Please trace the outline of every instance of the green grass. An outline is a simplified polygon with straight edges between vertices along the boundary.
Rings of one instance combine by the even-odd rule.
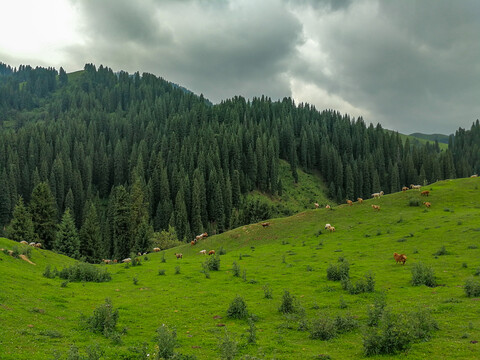
[[[335,204],[324,195],[328,192],[326,186],[317,174],[308,174],[297,168],[298,178],[298,183],[295,183],[290,170],[290,166],[285,160],[279,160],[279,176],[282,180],[283,192],[282,196],[268,196],[257,191],[252,192],[248,196],[249,199],[264,201],[274,209],[274,216],[282,216],[291,215],[309,209],[313,209],[316,202],[320,204],[322,208],[327,204]]]
[[[464,290],[465,281],[480,267],[480,249],[473,247],[480,241],[480,180],[467,178],[429,184],[431,208],[408,206],[409,198],[421,195],[417,191],[409,190],[351,206],[341,205],[330,211],[324,209],[308,210],[287,218],[270,219],[270,227],[264,228],[258,224],[241,227],[220,235],[208,237],[195,246],[186,245],[165,251],[167,262],[161,263],[162,253],[151,253],[141,266],[127,268],[122,264],[104,265],[112,275],[112,281],[104,283],[70,283],[62,288],[62,279],[48,279],[41,276],[47,264],[60,268],[73,264],[75,260],[43,250],[32,249],[31,258],[33,265],[0,252],[0,359],[52,359],[55,350],[65,357],[71,345],[75,344],[83,356],[88,345],[98,344],[105,352],[103,359],[125,359],[146,342],[148,353],[153,354],[156,329],[164,324],[176,329],[178,343],[177,352],[194,355],[199,359],[216,359],[220,357],[219,340],[225,337],[225,328],[238,345],[238,359],[247,354],[264,359],[313,359],[324,353],[334,359],[363,359],[362,333],[366,330],[367,308],[384,292],[388,307],[393,313],[428,309],[440,327],[428,342],[414,343],[409,350],[397,356],[403,359],[472,359],[479,356],[478,344],[470,342],[480,340],[479,299],[467,297]],[[119,344],[82,326],[81,315],[89,317],[108,297],[119,311],[117,330],[124,333]],[[375,278],[375,292],[352,295],[342,289],[341,283],[326,280],[326,268],[336,262],[340,256],[349,261],[351,282],[356,283],[370,270]],[[297,330],[326,315],[331,317],[351,315],[361,326],[326,341],[311,338],[309,331]],[[255,317],[256,344],[248,343],[249,321],[227,318],[227,310],[237,295],[242,296],[250,315]],[[412,286],[411,267],[418,262],[431,266],[435,273],[438,287]],[[202,265],[206,258],[198,252],[203,249],[218,249],[222,246],[228,252],[221,256],[220,271],[209,271],[210,279],[204,275]],[[295,298],[300,309],[297,313],[284,315],[279,310],[285,289]],[[393,252],[406,254],[408,259],[404,266],[395,263]],[[13,248],[17,243],[1,238],[0,248]],[[324,229],[325,222],[334,225],[337,232],[327,233]],[[233,276],[233,262],[238,264],[242,276]],[[434,255],[443,245],[448,251],[448,255]],[[265,298],[264,288],[267,283],[273,298]],[[373,211],[371,204],[381,204],[380,212]],[[183,252],[183,259],[176,261],[175,252]],[[376,359],[392,358],[396,356],[372,356]],[[162,268],[166,271],[164,276],[157,275]],[[134,277],[139,280],[136,285],[131,281]],[[177,265],[182,270],[175,276]]]

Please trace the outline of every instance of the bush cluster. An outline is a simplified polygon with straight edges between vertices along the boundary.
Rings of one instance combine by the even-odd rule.
[[[476,297],[480,296],[480,281],[475,278],[471,277],[466,280],[464,288],[465,292],[468,297]]]
[[[101,305],[95,309],[93,315],[87,319],[87,323],[90,330],[94,332],[101,333],[107,337],[111,337],[117,333],[116,328],[116,324],[119,316],[118,309],[114,309],[110,298],[106,298],[105,303]]]
[[[411,273],[412,271],[412,285],[416,286],[425,285],[429,287],[436,287],[436,281],[434,272],[431,267],[420,262],[421,263],[415,263],[412,268]]]
[[[78,282],[82,281],[89,282],[106,282],[111,280],[111,276],[105,268],[100,268],[92,264],[84,263],[79,262],[69,267],[65,268],[58,272],[58,276],[63,279],[72,282]]]
[[[358,321],[353,317],[349,315],[343,317],[338,315],[334,318],[330,318],[325,316],[320,317],[312,321],[309,331],[310,331],[310,338],[314,339],[327,340],[335,337],[339,334],[348,332],[353,330],[359,327]]]
[[[341,281],[342,288],[348,292],[353,295],[368,292],[374,292],[375,282],[373,274],[370,272],[364,275],[364,279],[360,279],[356,284],[353,284],[348,277],[343,277]]]
[[[329,265],[326,271],[327,271],[327,279],[333,281],[340,281],[344,278],[349,278],[349,265],[348,261],[340,257],[337,263],[338,264],[329,264]]]
[[[438,325],[428,312],[422,311],[406,314],[393,314],[389,311],[384,311],[381,317],[378,330],[374,330],[370,329],[364,333],[363,340],[364,352],[366,356],[385,354],[393,354],[408,349],[413,342],[421,340],[428,340],[432,332],[438,329]]]
[[[231,318],[238,319],[244,319],[248,317],[248,313],[247,306],[243,298],[237,295],[232,302],[229,307],[227,311],[227,316]]]
[[[212,256],[209,256],[205,262],[207,268],[212,271],[219,271],[220,269],[220,258],[218,254],[216,254]]]

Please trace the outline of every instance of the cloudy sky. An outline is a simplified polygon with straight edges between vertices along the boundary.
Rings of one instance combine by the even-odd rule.
[[[83,69],[85,63],[103,64],[115,70],[149,72],[186,87],[214,102],[237,95],[250,98],[264,94],[275,100],[291,95],[297,103],[307,102],[321,109],[334,109],[399,132],[452,133],[459,127],[469,128],[480,115],[480,0],[405,0],[401,1],[361,0],[51,0],[1,0],[2,18],[0,22],[0,61],[13,66],[21,65],[62,67],[68,72]]]

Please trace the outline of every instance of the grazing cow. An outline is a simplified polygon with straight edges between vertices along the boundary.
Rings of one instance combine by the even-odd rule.
[[[27,245],[34,247],[35,247],[36,243],[35,242],[31,242]]]
[[[115,263],[118,263],[118,261],[119,260],[115,259],[114,258],[113,263],[117,264]]]
[[[183,254],[181,253],[175,253],[175,255],[177,259],[178,261],[178,259],[182,259],[183,258]]]
[[[152,251],[156,252],[160,252],[162,250],[160,248],[156,247],[152,249],[154,250]]]
[[[209,255],[214,255],[215,254],[215,250],[210,250],[208,254]]]
[[[331,232],[335,232],[335,227],[331,226],[327,229]]]
[[[191,241],[191,246],[192,246],[196,245],[197,239],[195,239]]]
[[[403,187],[402,188],[402,192],[406,192],[409,188],[405,186]]]
[[[131,262],[131,258],[125,258],[127,259],[123,259],[122,262],[123,263],[127,263]]]
[[[474,174],[469,177],[474,178],[478,177],[478,174]]]
[[[428,198],[429,194],[430,191],[426,190],[421,192],[421,196],[427,196]]]
[[[421,187],[421,185],[415,185],[411,184],[410,187],[412,189],[420,189]]]
[[[102,260],[105,264],[109,264],[113,261],[112,260],[106,259],[102,259]]]
[[[320,205],[316,202],[314,203],[315,209],[318,209]]]
[[[27,245],[28,245],[28,242],[23,240],[19,242],[22,244]]]
[[[37,243],[33,246],[37,248],[42,248],[42,244],[41,243]]]
[[[269,226],[271,224],[269,222],[265,222],[261,224],[264,228]]]
[[[357,198],[357,202],[359,203],[363,203],[363,198]]]
[[[198,253],[205,255],[206,255],[206,249],[202,250]]]
[[[380,196],[380,193],[373,193],[371,196],[374,198],[380,198],[381,194]]]
[[[395,260],[397,264],[401,262],[404,265],[407,259],[406,255],[404,254],[399,254],[395,252],[394,255],[393,254]]]
[[[352,207],[353,203],[352,201],[347,199],[346,202],[350,207],[351,205]]]
[[[428,208],[432,207],[431,206],[431,203],[429,202],[423,202],[424,205]]]
[[[331,226],[332,225],[328,223],[325,225],[325,229],[329,229]]]
[[[373,209],[379,211],[380,209],[380,205],[371,205]]]
[[[208,237],[208,233],[206,232],[205,231],[202,235],[203,239],[204,238]]]
[[[331,207],[331,206],[327,204],[325,207],[326,209],[330,209]]]

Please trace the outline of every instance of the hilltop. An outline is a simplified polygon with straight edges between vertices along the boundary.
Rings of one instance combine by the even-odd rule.
[[[179,344],[177,352],[203,359],[219,358],[218,342],[227,333],[239,343],[239,356],[248,354],[257,358],[312,359],[321,355],[335,359],[363,359],[362,333],[372,329],[367,326],[367,310],[384,292],[388,308],[395,314],[421,309],[427,310],[438,324],[429,341],[415,343],[399,356],[408,359],[441,358],[471,359],[477,355],[480,326],[478,319],[478,298],[467,297],[464,290],[465,280],[479,273],[480,205],[480,180],[475,178],[440,181],[422,188],[431,191],[427,200],[418,190],[395,193],[348,206],[342,205],[327,209],[308,210],[287,218],[270,219],[268,228],[254,223],[202,240],[195,246],[186,245],[141,257],[141,266],[127,267],[123,264],[97,266],[111,273],[112,281],[103,283],[77,282],[64,283],[61,279],[49,279],[41,276],[48,264],[59,269],[76,261],[46,250],[32,249],[30,257],[36,266],[0,252],[0,273],[2,278],[0,344],[2,359],[50,359],[54,350],[64,357],[73,343],[83,355],[89,345],[97,344],[104,351],[106,359],[139,358],[144,342],[146,352],[153,355],[155,330],[164,324],[176,329]],[[119,312],[118,327],[122,344],[82,328],[81,315],[91,316],[95,308],[104,302],[108,297]],[[343,290],[340,282],[327,280],[326,271],[330,264],[336,264],[340,257],[349,262],[351,282],[355,284],[369,272],[375,277],[375,292],[355,295]],[[352,315],[360,327],[327,341],[311,339],[308,329],[314,319]],[[248,321],[227,318],[227,309],[237,294],[245,300],[249,312],[255,314],[256,344],[247,344]],[[412,268],[420,262],[430,266],[436,277],[437,287],[412,286]],[[284,290],[288,290],[298,301],[306,316],[283,315],[278,311]],[[201,264],[206,258],[198,253],[202,249],[215,249],[220,255],[220,271],[210,271],[207,279]],[[393,252],[406,253],[407,261],[404,266],[394,263]],[[19,245],[7,239],[0,239],[0,247],[9,249]],[[233,276],[233,262],[240,266],[240,277]],[[335,226],[336,231],[331,233],[323,229],[326,222]],[[271,292],[272,299],[264,298],[266,285]],[[176,260],[174,253],[183,253],[183,259]],[[372,204],[380,205],[380,211],[374,212]],[[422,204],[424,200],[433,205],[427,209]]]

